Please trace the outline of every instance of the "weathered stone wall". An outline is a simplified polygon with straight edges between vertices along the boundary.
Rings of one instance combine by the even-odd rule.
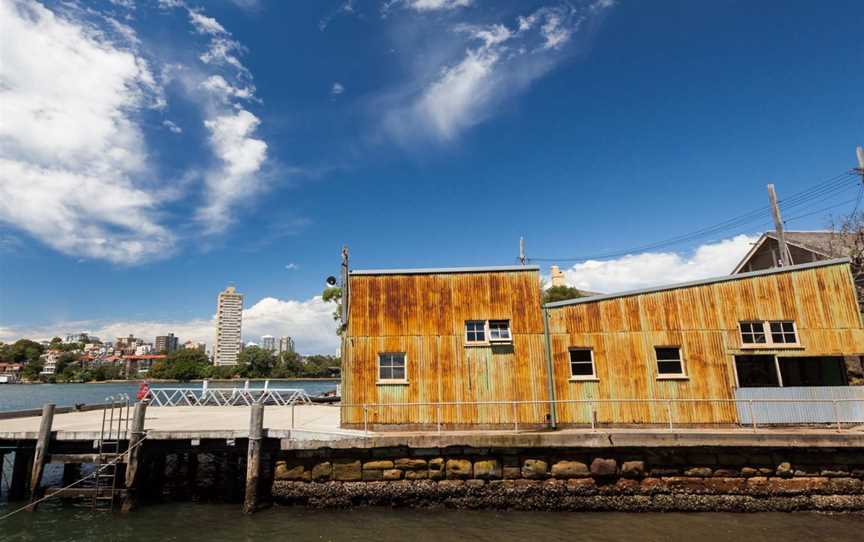
[[[286,452],[277,463],[272,495],[281,502],[320,507],[342,507],[363,504],[410,506],[444,505],[461,508],[499,508],[569,510],[725,510],[746,511],[810,509],[815,510],[864,510],[864,450],[817,449],[808,451],[754,448],[578,449],[489,449],[453,447],[420,449],[384,448],[365,450],[326,450]]]

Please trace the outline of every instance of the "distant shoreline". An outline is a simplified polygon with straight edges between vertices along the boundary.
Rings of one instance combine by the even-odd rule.
[[[146,381],[152,384],[178,384],[203,383],[204,379],[196,379],[188,381],[137,378],[135,379],[94,381],[86,382],[59,382],[55,383],[41,382],[22,382],[10,383],[7,385],[54,385],[77,384],[132,384]],[[341,378],[317,377],[299,377],[297,378],[267,378],[233,379],[205,379],[211,383],[219,383],[244,382],[248,380],[250,382],[262,382],[269,381],[273,382],[284,381],[332,382],[339,382]]]

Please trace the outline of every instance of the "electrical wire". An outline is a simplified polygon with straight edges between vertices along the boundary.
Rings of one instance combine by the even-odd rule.
[[[626,249],[577,257],[555,258],[542,257],[528,258],[531,262],[567,262],[615,258],[631,254],[692,242],[706,237],[741,229],[752,229],[752,225],[757,222],[763,223],[765,215],[770,211],[770,206],[764,206],[713,225],[671,238]],[[785,210],[800,208],[804,209],[816,202],[835,197],[852,186],[851,180],[857,176],[850,171],[825,180],[809,188],[794,194],[778,202]]]

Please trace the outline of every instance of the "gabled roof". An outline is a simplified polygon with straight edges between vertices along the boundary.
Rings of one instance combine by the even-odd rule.
[[[425,274],[464,273],[505,272],[539,271],[539,266],[500,266],[476,267],[427,268],[405,269],[380,269],[358,270],[352,270],[348,273],[353,276],[358,275],[402,275]]]
[[[813,253],[825,259],[847,257],[854,246],[854,235],[825,231],[786,231],[785,236],[787,244]],[[732,273],[735,274],[740,272],[765,243],[769,239],[776,241],[777,236],[775,232],[765,232],[736,266]]]
[[[741,280],[762,276],[844,264],[849,264],[851,260],[847,258],[840,258],[784,267],[780,267],[751,272],[704,279],[695,281],[660,286],[605,295],[586,297],[544,304],[544,308],[554,308],[564,306],[594,302],[612,299],[673,290],[711,284]]]

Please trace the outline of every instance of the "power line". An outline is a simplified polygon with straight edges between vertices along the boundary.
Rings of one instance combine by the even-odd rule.
[[[668,239],[621,250],[576,257],[558,258],[539,257],[529,259],[536,262],[547,262],[558,261],[562,262],[581,261],[592,259],[608,259],[665,247],[682,244],[747,226],[751,228],[755,222],[763,223],[770,207],[764,206],[719,223]],[[785,209],[804,207],[818,201],[833,197],[852,186],[849,181],[855,176],[850,171],[823,181],[809,188],[794,194],[779,202]]]

